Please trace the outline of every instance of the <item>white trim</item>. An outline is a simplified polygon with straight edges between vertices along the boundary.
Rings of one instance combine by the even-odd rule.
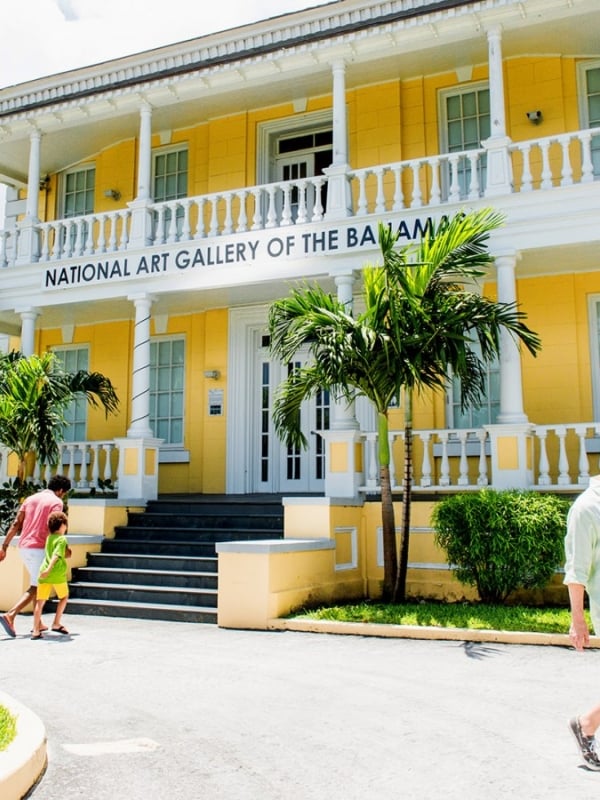
[[[576,66],[577,96],[580,123],[580,127],[583,129],[590,127],[587,100],[586,73],[592,69],[600,69],[600,60],[596,59],[594,60],[587,60],[578,62]]]
[[[333,109],[325,109],[320,111],[305,113],[260,123],[257,127],[256,158],[257,158],[256,169],[257,180],[258,184],[265,184],[275,180],[275,176],[271,174],[272,165],[276,162],[273,150],[274,142],[284,134],[290,136],[295,132],[311,130],[329,127],[333,130]]]
[[[479,91],[483,89],[490,91],[489,81],[486,80],[471,82],[447,87],[438,90],[438,110],[439,130],[438,134],[439,138],[440,153],[449,153],[448,132],[448,126],[446,98],[457,95],[462,95]]]
[[[598,313],[598,304],[600,304],[600,294],[593,294],[588,296],[588,339],[590,347],[590,362],[592,389],[592,397],[593,419],[600,419],[600,330],[599,332],[600,316]]]

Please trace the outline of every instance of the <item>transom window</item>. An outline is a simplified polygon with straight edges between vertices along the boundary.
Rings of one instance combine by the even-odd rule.
[[[63,440],[66,442],[87,441],[87,425],[88,403],[86,397],[78,397],[71,402],[65,413],[66,425],[63,432]],[[61,363],[66,372],[71,373],[89,369],[89,348],[84,346],[53,348],[54,353]]]
[[[181,338],[162,338],[152,340],[150,346],[150,424],[155,436],[164,440],[165,445],[183,445],[184,433],[184,380],[185,358],[185,340]]]

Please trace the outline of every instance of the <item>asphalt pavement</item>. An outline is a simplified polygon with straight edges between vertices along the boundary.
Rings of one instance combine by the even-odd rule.
[[[29,640],[30,616],[17,618],[17,639],[0,636],[0,689],[32,709],[45,723],[48,739],[48,768],[30,796],[34,800],[385,800],[390,797],[411,800],[482,798],[489,800],[596,799],[600,794],[600,775],[582,767],[566,724],[569,717],[600,701],[600,651],[579,654],[562,647],[408,640],[306,633],[231,631],[207,625],[71,616],[63,618],[71,636],[48,635],[41,641]]]

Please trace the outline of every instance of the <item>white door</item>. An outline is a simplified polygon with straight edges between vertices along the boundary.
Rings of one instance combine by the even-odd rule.
[[[300,199],[304,201],[305,206],[304,213],[306,219],[310,220],[313,214],[315,199],[313,185],[307,185],[304,192],[304,197],[301,199],[300,188],[302,180],[314,176],[314,153],[301,154],[277,158],[277,181],[296,181],[300,184],[293,186],[290,193],[290,205],[291,221],[296,223]],[[278,209],[278,218],[281,218],[282,209]]]
[[[323,440],[317,431],[329,429],[329,392],[322,392],[303,405],[301,412],[301,425],[309,446],[305,449],[289,447],[281,442],[275,431],[272,412],[274,399],[278,387],[292,371],[305,364],[306,356],[301,354],[288,364],[283,365],[271,359],[268,349],[268,339],[258,331],[254,331],[257,344],[254,373],[254,386],[251,391],[255,402],[249,404],[254,418],[249,422],[254,433],[254,446],[250,449],[254,456],[253,480],[254,486],[250,491],[279,493],[316,492],[323,491],[325,474],[325,448]]]

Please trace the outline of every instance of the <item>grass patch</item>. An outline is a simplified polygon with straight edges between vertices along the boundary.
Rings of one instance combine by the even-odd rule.
[[[16,735],[16,717],[13,716],[6,707],[0,705],[0,751],[5,750],[14,739]]]
[[[570,612],[567,608],[515,606],[469,603],[452,603],[418,602],[398,604],[383,604],[364,602],[363,603],[331,606],[297,612],[292,618],[318,620],[440,627],[447,628],[484,629],[523,632],[556,633],[568,633],[570,625]],[[585,612],[587,620],[590,626],[589,612]]]

